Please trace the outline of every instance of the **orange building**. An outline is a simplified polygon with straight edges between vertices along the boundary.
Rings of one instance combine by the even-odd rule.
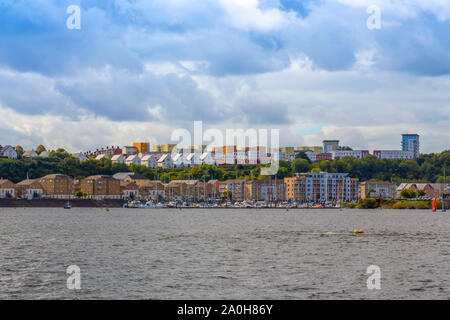
[[[134,142],[133,145],[134,146],[138,149],[138,153],[146,153],[150,152],[150,144],[147,142]]]
[[[286,200],[296,201],[300,201],[301,202],[305,201],[305,184],[306,178],[304,177],[287,177],[289,178],[284,178]]]

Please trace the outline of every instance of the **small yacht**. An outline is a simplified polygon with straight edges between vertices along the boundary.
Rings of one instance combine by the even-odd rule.
[[[70,201],[69,203],[68,201],[64,207],[64,209],[71,209]]]

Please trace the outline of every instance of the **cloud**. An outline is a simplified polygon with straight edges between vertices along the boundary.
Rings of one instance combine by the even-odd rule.
[[[402,131],[418,131],[434,139],[424,138],[428,150],[442,150],[442,141],[448,141],[449,109],[450,39],[448,35],[450,24],[450,2],[435,0],[324,0],[320,1],[262,0],[183,0],[149,1],[140,0],[90,1],[47,0],[25,1],[0,0],[0,42],[0,104],[4,115],[11,115],[14,126],[4,121],[3,135],[30,145],[42,139],[50,144],[68,143],[74,148],[91,147],[92,136],[110,134],[111,138],[98,138],[98,144],[120,142],[133,137],[170,137],[169,132],[158,132],[181,126],[187,127],[194,120],[201,120],[210,125],[221,127],[231,124],[244,127],[255,126],[276,127],[281,129],[286,143],[319,143],[324,135],[342,135],[348,145],[384,145],[398,148],[396,136]],[[67,6],[74,3],[82,6],[82,30],[66,29]],[[366,7],[374,4],[380,6],[382,17],[382,30],[368,30]],[[72,141],[58,138],[55,132],[69,128],[79,136]],[[321,131],[305,137],[305,141],[294,133],[319,125],[323,126]],[[115,134],[109,129],[91,128],[95,123],[114,128]]]

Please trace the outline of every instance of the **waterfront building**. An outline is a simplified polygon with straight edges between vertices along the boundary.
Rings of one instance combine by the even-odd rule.
[[[359,160],[362,160],[365,156],[369,155],[369,150],[335,150],[329,152],[331,155],[333,160],[338,159],[336,158],[341,158],[346,156],[355,158]]]
[[[8,146],[0,147],[0,157],[2,157],[12,159],[17,159],[18,155],[14,147],[7,145]]]
[[[234,179],[230,180],[227,180],[220,183],[220,192],[222,196],[225,191],[231,191],[232,195],[232,200],[237,201],[242,201],[246,198],[244,198],[244,193],[246,180],[242,179]]]
[[[121,172],[113,175],[112,177],[122,182],[131,182],[135,183],[139,186],[143,186],[146,182],[150,181],[149,179],[141,174],[133,172]]]
[[[139,192],[142,198],[146,199],[157,200],[161,200],[166,198],[166,196],[165,185],[160,181],[154,181],[148,180],[141,184],[139,188]]]
[[[414,157],[414,152],[412,151],[392,150],[373,150],[373,155],[377,157],[381,160],[385,159],[402,160],[406,160],[413,159]]]
[[[80,185],[80,190],[88,195],[88,197],[95,199],[121,199],[120,180],[116,179],[111,176],[107,175],[96,175],[94,176],[90,176],[86,178],[81,180]]]
[[[306,177],[297,176],[295,177],[290,177],[284,178],[285,188],[285,196],[286,200],[294,202],[305,202],[306,199],[305,196]]]
[[[165,189],[169,200],[173,200],[192,201],[197,198],[199,193],[198,186],[199,180],[174,180],[167,184]]]
[[[8,199],[17,197],[16,186],[14,183],[6,179],[0,179],[0,198],[3,199]]]
[[[147,142],[135,142],[134,141],[133,146],[137,148],[138,153],[146,153],[150,152],[150,144]]]
[[[329,201],[356,201],[359,197],[359,183],[358,179],[348,177],[348,173],[333,173],[322,172],[318,173],[300,173],[295,175],[298,177],[305,177],[305,200],[308,201],[318,202]]]
[[[140,159],[138,154],[133,154],[135,155],[131,155],[126,158],[125,164],[129,166],[130,165],[132,164],[137,165],[141,165],[141,159]]]
[[[117,155],[113,155],[111,159],[112,163],[114,163],[125,164],[126,160],[126,158],[123,154],[119,154]]]
[[[445,183],[447,184],[441,183],[402,183],[397,187],[396,192],[397,196],[400,197],[401,190],[402,191],[406,189],[412,190],[416,192],[420,191],[418,190],[424,191],[426,199],[427,198],[433,199],[436,196],[441,196],[444,191],[450,187],[450,183]]]
[[[245,182],[244,199],[252,201],[259,201],[274,202],[281,201],[285,200],[285,185],[283,180],[279,181],[277,179],[273,180],[272,179],[268,180],[254,180]]]
[[[140,198],[139,190],[140,190],[139,186],[135,183],[131,181],[121,181],[120,184],[120,190],[122,198],[128,200],[136,200]]]
[[[359,198],[364,199],[367,197],[371,198],[380,197],[387,199],[395,198],[396,194],[396,190],[397,186],[389,182],[381,181],[367,181],[360,183]]]
[[[74,183],[72,178],[66,175],[62,174],[51,174],[40,178],[36,179],[40,184],[44,190],[45,196],[51,198],[62,198],[64,199],[73,197],[75,192],[74,189]]]
[[[413,152],[414,156],[415,157],[419,157],[420,153],[420,148],[419,135],[417,134],[402,134],[402,139],[401,144],[403,152],[404,151],[409,151]]]
[[[16,184],[17,196],[26,199],[30,200],[36,198],[42,197],[44,194],[44,190],[42,186],[37,180],[33,179],[28,179],[20,182]]]
[[[323,140],[323,152],[326,153],[330,152],[331,151],[335,151],[339,149],[339,140]]]

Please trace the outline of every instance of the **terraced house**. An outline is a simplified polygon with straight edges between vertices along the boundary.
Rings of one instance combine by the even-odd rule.
[[[73,197],[75,192],[74,183],[73,179],[67,175],[61,174],[51,174],[37,179],[40,184],[44,190],[46,197],[53,198],[61,198],[65,199]]]
[[[80,185],[80,190],[85,193],[86,193],[89,198],[96,199],[120,199],[121,197],[120,180],[116,179],[111,176],[107,175],[94,175],[81,180]]]

